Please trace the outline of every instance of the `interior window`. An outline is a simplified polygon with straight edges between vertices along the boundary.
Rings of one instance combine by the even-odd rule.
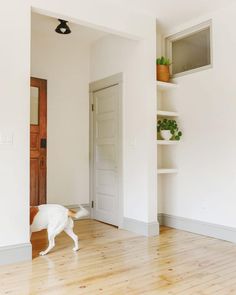
[[[193,27],[189,32],[188,30],[182,33],[179,33],[168,38],[167,38],[168,56],[172,62],[172,75],[175,76],[181,74],[185,74],[193,71],[194,70],[200,70],[211,65],[211,29],[209,23],[206,27],[199,29],[199,26],[195,31]]]
[[[30,90],[30,124],[34,125],[38,125],[39,123],[39,88],[37,87],[32,87],[31,85]]]

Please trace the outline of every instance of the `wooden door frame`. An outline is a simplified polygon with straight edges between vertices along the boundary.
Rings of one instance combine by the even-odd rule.
[[[89,85],[89,146],[89,197],[91,212],[90,211],[91,218],[94,218],[94,210],[92,207],[92,203],[95,199],[94,190],[94,176],[93,178],[94,170],[94,157],[93,152],[94,146],[93,135],[94,131],[93,124],[93,93],[97,91],[105,89],[113,86],[118,85],[119,94],[118,95],[118,140],[119,144],[118,148],[118,165],[117,169],[118,173],[118,208],[118,226],[120,229],[123,225],[124,212],[123,177],[123,98],[123,73],[120,73],[107,77],[103,79],[92,82]]]
[[[45,176],[44,174],[45,180],[45,194],[42,199],[39,193],[39,204],[43,204],[47,202],[47,80],[41,78],[31,77],[30,78],[30,86],[37,87],[41,90],[39,97],[40,97],[39,104],[39,121],[40,119],[39,125],[39,129],[40,139],[42,138],[46,138],[46,148],[41,148],[40,143],[39,141],[40,150],[40,153],[44,156],[45,160]],[[40,175],[39,178],[39,192],[40,190],[40,186],[42,185],[40,181]],[[31,132],[31,128],[35,128],[33,124],[32,127],[30,123],[30,134]],[[41,114],[45,114],[45,116],[41,116]],[[30,152],[30,159],[31,157],[31,150]]]

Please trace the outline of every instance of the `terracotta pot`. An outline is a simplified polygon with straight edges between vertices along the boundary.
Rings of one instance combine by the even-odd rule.
[[[169,66],[165,65],[157,65],[157,80],[164,82],[169,82],[170,78]]]

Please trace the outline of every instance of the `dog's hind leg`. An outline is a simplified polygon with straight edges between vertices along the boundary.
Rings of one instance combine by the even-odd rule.
[[[78,237],[73,231],[73,222],[71,218],[70,219],[69,217],[68,222],[65,228],[64,229],[65,233],[70,237],[72,238],[70,239],[73,239],[75,245],[73,249],[73,251],[78,251],[79,249]]]
[[[78,237],[73,231],[72,229],[67,227],[67,228],[64,229],[65,233],[73,239],[75,245],[73,249],[73,251],[77,251],[79,250]]]

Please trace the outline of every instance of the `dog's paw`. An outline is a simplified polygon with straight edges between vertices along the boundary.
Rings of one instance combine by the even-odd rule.
[[[46,251],[42,251],[38,254],[41,256],[43,256],[47,254],[47,252]]]
[[[74,247],[73,250],[75,252],[79,250],[79,247]]]

